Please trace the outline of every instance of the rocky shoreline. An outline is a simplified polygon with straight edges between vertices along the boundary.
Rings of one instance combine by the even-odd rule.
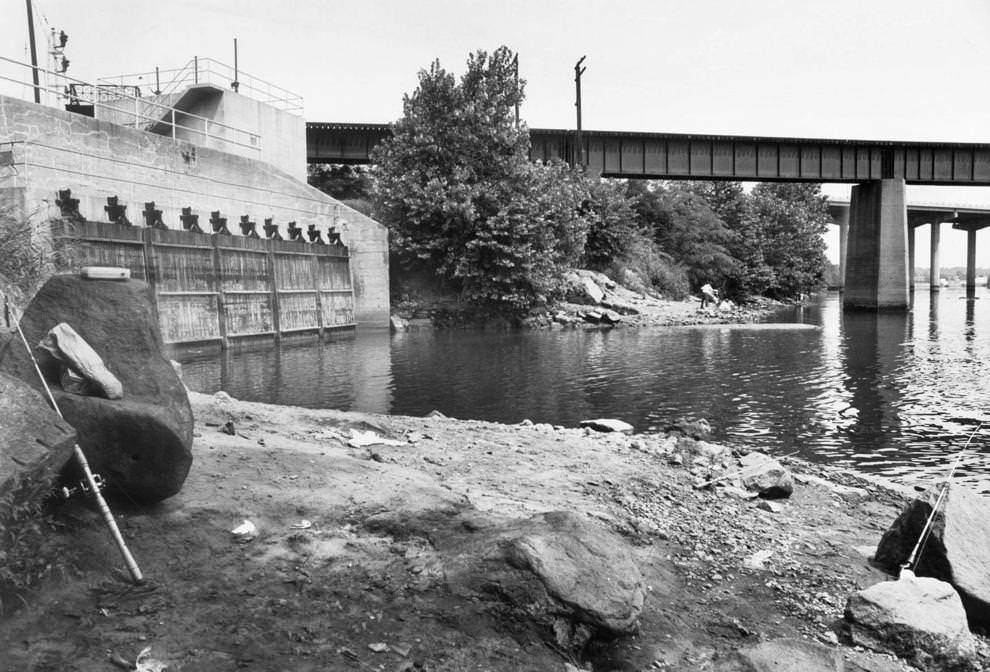
[[[479,308],[461,304],[456,297],[436,290],[416,292],[394,302],[391,318],[392,331],[428,328],[563,329],[607,329],[619,327],[660,327],[717,324],[737,324],[755,322],[784,307],[782,303],[760,298],[742,306],[727,300],[718,306],[701,307],[700,297],[691,297],[681,300],[664,298],[634,279],[633,284],[642,288],[638,291],[618,283],[601,273],[587,270],[571,272],[566,300],[534,309],[526,316],[511,320],[503,316],[491,315]]]
[[[121,668],[140,653],[172,670],[581,670],[912,670],[906,661],[851,645],[841,616],[850,593],[891,578],[870,561],[881,535],[902,509],[908,494],[848,472],[783,459],[795,480],[788,498],[764,499],[704,481],[739,467],[730,450],[698,439],[691,423],[660,434],[632,435],[527,423],[506,425],[441,417],[413,418],[275,406],[191,393],[195,421],[194,464],[181,493],[151,508],[115,501],[121,527],[149,582],[132,587],[96,512],[78,502],[61,508],[53,578],[0,624],[1,669],[70,671]]]

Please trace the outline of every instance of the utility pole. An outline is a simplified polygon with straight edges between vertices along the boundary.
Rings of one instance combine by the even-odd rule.
[[[234,92],[238,92],[240,83],[239,80],[238,63],[238,59],[237,38],[233,38],[234,54],[234,80],[231,84],[231,87]]]
[[[581,66],[587,56],[582,56],[574,66],[575,74],[576,96],[576,103],[575,101],[577,119],[576,146],[574,156],[576,161],[571,165],[578,165],[583,169],[585,166],[585,155],[583,146],[582,129],[581,87],[581,75],[585,72],[586,68]]]
[[[32,0],[26,0],[29,38],[30,52],[34,90],[34,100],[36,104],[40,104],[40,88],[38,68],[34,27]]]

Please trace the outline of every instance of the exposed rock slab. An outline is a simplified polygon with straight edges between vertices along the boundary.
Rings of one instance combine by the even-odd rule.
[[[936,577],[953,585],[959,592],[971,623],[983,626],[990,625],[990,505],[989,501],[960,485],[950,483],[938,513],[935,515],[929,539],[915,566],[915,572],[919,575]],[[875,557],[876,561],[894,570],[907,560],[918,539],[937,499],[940,486],[930,490],[907,506],[881,538]]]
[[[600,418],[594,419],[584,420],[580,422],[579,426],[583,428],[588,428],[600,432],[621,432],[628,433],[633,431],[634,427],[630,424],[617,419]]]
[[[862,653],[834,648],[812,641],[797,639],[775,639],[741,649],[717,666],[715,672],[899,672],[904,669],[899,663],[882,659],[878,654]]]
[[[366,521],[368,528],[387,531],[395,536],[426,535],[442,554],[448,589],[463,597],[497,603],[514,628],[527,622],[566,649],[578,652],[593,637],[610,637],[635,632],[645,599],[645,582],[626,543],[604,527],[572,512],[549,512],[521,520],[503,521],[471,511],[465,513],[441,512],[417,516],[398,513],[382,514]]]
[[[76,436],[75,430],[55,413],[43,397],[26,383],[0,372],[0,475],[0,523],[8,518],[11,508],[30,500],[39,499],[49,489],[51,480],[72,457]]]
[[[909,572],[903,572],[898,580],[880,583],[851,595],[845,608],[845,617],[850,626],[850,634],[855,644],[883,651],[887,650],[907,659],[927,670],[960,670],[975,669],[973,661],[976,648],[975,640],[969,632],[965,610],[957,593],[948,583],[928,577],[917,577]]]
[[[842,658],[835,649],[814,642],[794,639],[782,639],[764,642],[740,650],[729,660],[718,667],[716,672],[835,672],[842,669]]]
[[[170,364],[161,354],[162,342],[153,308],[151,288],[144,282],[85,280],[76,276],[54,276],[39,291],[22,316],[21,326],[30,344],[37,344],[55,324],[68,323],[100,355],[107,367],[123,383],[124,399],[114,400],[68,393],[60,387],[60,363],[38,350],[39,362],[66,420],[78,431],[78,440],[94,470],[103,476],[111,493],[115,491],[135,501],[158,501],[179,492],[191,466],[193,419],[186,390]],[[40,389],[40,385],[27,352],[8,343],[0,355],[0,368]]]
[[[576,514],[568,512],[551,512],[533,518],[519,530],[519,535],[510,534],[504,547],[505,558],[513,567],[531,572],[539,579],[552,599],[572,609],[581,622],[618,634],[633,632],[644,601],[645,593],[641,574],[629,555],[611,533]]]
[[[586,274],[574,271],[568,279],[569,288],[568,293],[568,299],[575,302],[593,305],[599,304],[605,296],[605,292],[602,288],[593,278]]]
[[[754,451],[740,458],[740,476],[743,486],[748,490],[756,492],[762,497],[773,498],[781,498],[790,496],[793,491],[793,478],[790,472],[778,461],[765,454]]]

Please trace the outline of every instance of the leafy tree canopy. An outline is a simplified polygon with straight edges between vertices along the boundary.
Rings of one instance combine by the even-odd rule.
[[[332,164],[311,164],[308,168],[308,183],[334,198],[342,201],[367,198],[371,188],[370,174],[364,166],[356,166]]]
[[[737,244],[743,256],[749,261],[757,261],[754,271],[758,274],[759,284],[753,288],[764,294],[777,298],[790,297],[819,289],[824,283],[825,272],[828,264],[825,254],[824,235],[831,220],[828,210],[827,198],[823,195],[819,184],[803,183],[760,183],[754,187],[749,197],[749,212]]]
[[[581,256],[588,225],[579,208],[588,195],[582,177],[561,164],[535,165],[528,162],[529,130],[515,121],[515,107],[522,102],[525,82],[517,78],[514,54],[504,46],[489,54],[480,50],[469,57],[465,74],[459,80],[436,62],[419,74],[419,86],[404,98],[403,115],[393,126],[393,138],[380,144],[373,152],[376,215],[390,228],[393,253],[400,264],[409,268],[425,266],[460,289],[467,300],[509,311],[522,311],[557,292],[565,271]]]

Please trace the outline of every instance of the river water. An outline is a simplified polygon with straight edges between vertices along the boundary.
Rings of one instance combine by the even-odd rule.
[[[838,293],[824,294],[816,304],[785,310],[760,325],[512,332],[425,330],[394,334],[383,331],[360,332],[336,341],[184,361],[183,373],[189,388],[207,393],[223,389],[236,398],[299,406],[422,416],[435,409],[449,416],[515,423],[524,419],[568,426],[588,418],[611,417],[628,421],[640,432],[658,428],[679,417],[707,418],[713,425],[716,440],[735,446],[762,447],[779,454],[795,452],[811,460],[840,465],[920,487],[945,474],[969,439],[957,477],[984,493],[990,491],[990,289],[977,288],[977,300],[966,300],[962,288],[945,289],[934,295],[919,287],[910,313],[843,313]],[[980,421],[989,423],[973,435]]]

